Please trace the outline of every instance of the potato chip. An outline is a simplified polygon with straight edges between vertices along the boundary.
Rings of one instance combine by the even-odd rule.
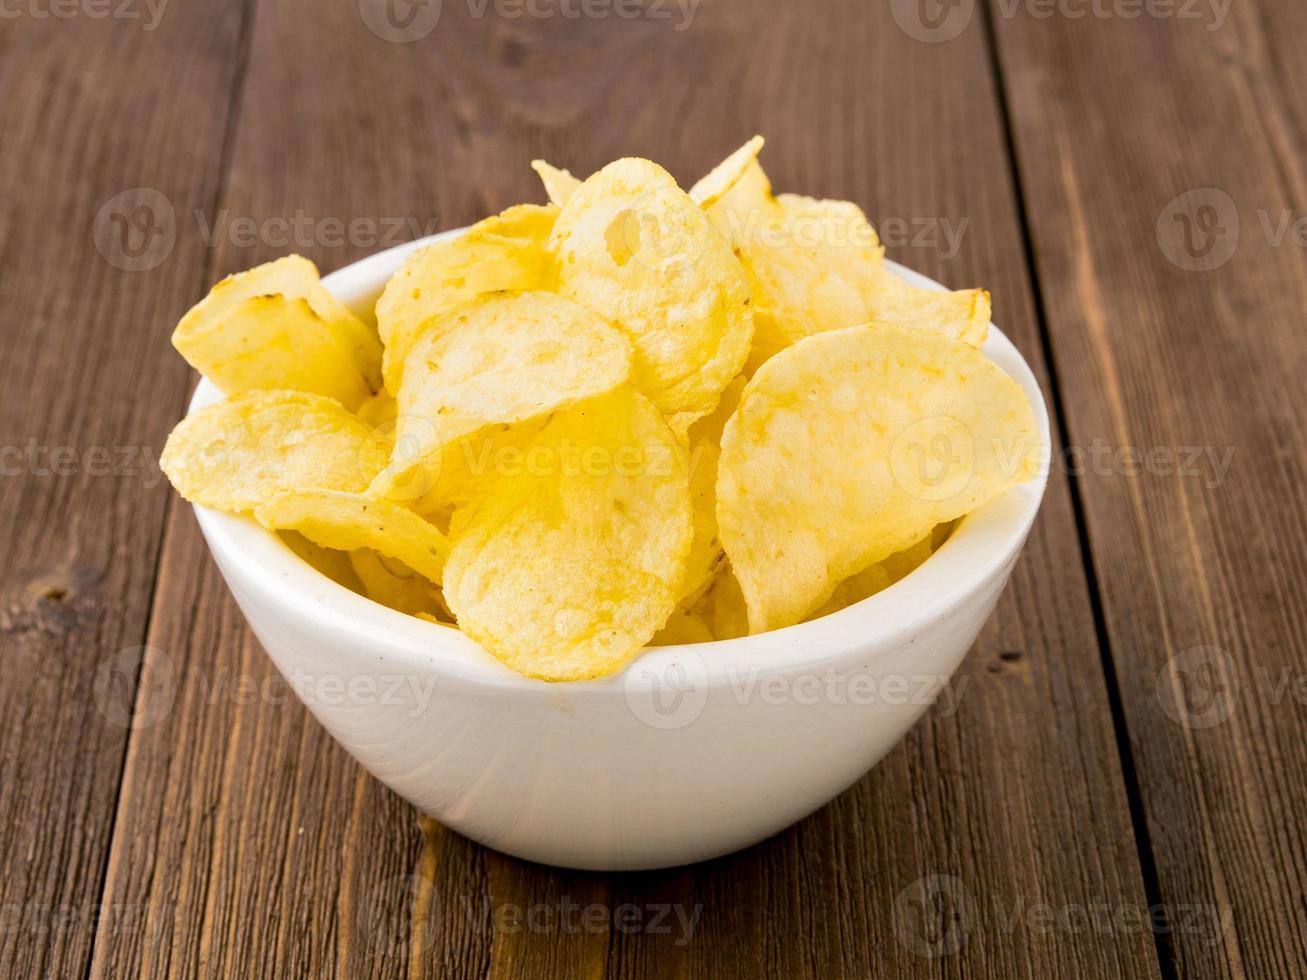
[[[263,526],[276,530],[293,530],[324,547],[347,551],[369,548],[385,556],[396,559],[437,584],[441,581],[442,571],[449,547],[448,541],[440,531],[413,512],[399,505],[361,493],[320,490],[316,491],[289,491],[278,494],[255,509],[254,516]]]
[[[434,615],[443,608],[443,598],[438,587],[425,576],[417,573],[400,561],[386,557],[371,549],[358,549],[348,553],[346,557],[366,596],[374,601],[400,612],[413,615],[423,612]]]
[[[502,477],[519,475],[533,462],[527,457],[530,445],[547,420],[539,418],[512,425],[492,426],[445,448],[441,455],[439,470],[433,480],[429,471],[422,479],[398,484],[406,494],[429,484],[429,489],[410,503],[415,511],[438,525],[447,527],[453,510],[481,500]]]
[[[693,512],[694,534],[687,566],[686,578],[682,590],[682,603],[691,604],[708,587],[713,575],[725,558],[718,534],[716,516],[716,481],[721,435],[726,422],[737,406],[746,380],[738,375],[723,392],[716,410],[692,424],[687,435],[690,465],[690,484]]]
[[[355,592],[361,592],[363,587],[350,562],[349,555],[344,552],[322,547],[301,535],[287,530],[279,535],[287,546],[300,558],[326,577]]]
[[[387,427],[392,430],[398,411],[397,401],[394,396],[383,388],[367,399],[357,409],[356,414],[360,421],[373,428]]]
[[[389,459],[387,448],[370,439],[370,429],[333,399],[303,392],[285,391],[248,391],[192,413],[172,430],[159,463],[183,498],[208,507],[237,512],[248,512],[282,492],[289,490],[333,490],[349,492],[364,490]]]
[[[838,584],[831,596],[818,610],[809,616],[809,620],[819,618],[861,601],[883,590],[903,578],[922,564],[933,553],[935,530],[909,547],[852,575]],[[948,528],[948,524],[936,526]]]
[[[769,228],[783,230],[784,222],[783,213],[773,193],[770,181],[758,160],[750,160],[738,179],[714,202],[704,205],[706,214],[722,236],[737,250],[752,242],[757,243],[759,233]],[[778,240],[778,244],[783,243],[783,237]]]
[[[435,485],[444,449],[488,427],[517,424],[611,390],[628,380],[631,368],[631,346],[623,333],[586,308],[550,292],[490,293],[444,315],[412,346],[398,398],[395,453],[391,467],[373,489],[396,499],[414,499]],[[428,471],[425,479],[416,478],[415,469]]]
[[[854,327],[806,338],[765,363],[748,386],[724,433],[717,488],[719,532],[746,599],[751,633],[795,624],[826,601],[841,580],[915,543],[937,524],[963,515],[1038,472],[1041,440],[1031,407],[1022,389],[974,347],[931,332],[883,327]]]
[[[709,208],[730,191],[740,180],[758,156],[765,143],[763,137],[756,135],[735,151],[692,187],[688,195],[702,208]]]
[[[536,462],[517,475],[498,480],[485,498],[454,519],[452,549],[445,570],[445,595],[462,629],[516,671],[547,680],[577,680],[609,674],[624,665],[663,625],[676,604],[692,535],[686,452],[651,402],[629,386],[561,411],[546,424],[528,449]]]
[[[554,287],[556,275],[551,255],[544,247],[557,212],[556,208],[522,204],[474,225],[462,236],[425,247],[411,255],[386,286],[376,306],[378,329],[385,346],[383,369],[386,388],[395,395],[400,391],[404,361],[425,326],[435,318],[486,293],[504,290],[546,290]]]
[[[705,215],[662,168],[646,160],[624,159],[607,166],[578,187],[560,213],[551,240],[559,262],[559,292],[614,322],[630,337],[635,353],[633,380],[665,414],[705,414],[714,407],[723,388],[739,372],[749,351],[752,333],[748,288],[740,263]]]
[[[714,576],[711,586],[701,600],[692,608],[709,626],[715,640],[734,639],[748,635],[749,629],[745,600],[737,578],[728,564],[724,564]]]
[[[869,321],[909,329],[924,327],[979,348],[986,341],[991,315],[991,295],[984,289],[941,291],[913,287],[887,268],[882,268],[866,287]]]
[[[712,642],[713,636],[708,626],[699,614],[678,607],[671,615],[666,623],[654,636],[647,645],[651,647],[694,644]]]
[[[542,181],[550,203],[560,208],[564,206],[575,190],[583,183],[567,170],[554,167],[542,159],[532,160],[531,165]]]
[[[746,370],[750,375],[771,356],[807,335],[872,322],[912,329],[927,329],[979,346],[986,337],[990,313],[989,296],[984,290],[938,291],[911,286],[883,265],[884,249],[861,209],[849,202],[817,199],[795,194],[772,195],[771,185],[759,162],[752,160],[742,175],[707,212],[717,228],[735,245],[747,272],[754,303],[755,339]]]
[[[290,256],[224,279],[180,321],[171,339],[174,346],[187,361],[227,395],[250,390],[297,390],[334,397],[353,410],[380,385],[381,346],[375,333],[321,286],[314,264],[299,256]]]

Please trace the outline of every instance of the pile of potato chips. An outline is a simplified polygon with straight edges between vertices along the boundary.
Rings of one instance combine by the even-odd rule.
[[[228,397],[185,418],[171,434],[161,462],[181,496],[200,505],[254,516],[324,574],[390,608],[461,629],[514,670],[545,680],[577,680],[611,674],[648,645],[709,642],[789,626],[866,598],[907,574],[938,548],[956,519],[1037,473],[1042,442],[1022,389],[980,353],[991,313],[985,291],[936,292],[910,287],[886,268],[878,236],[855,204],[771,192],[755,137],[686,193],[664,169],[644,159],[619,159],[583,181],[537,160],[550,205],[520,205],[410,255],[377,302],[373,327],[324,289],[311,262],[293,255],[227,279],[183,318],[172,339],[179,352]]]

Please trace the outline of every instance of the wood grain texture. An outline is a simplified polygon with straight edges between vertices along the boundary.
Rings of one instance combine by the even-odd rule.
[[[168,351],[167,335],[201,280],[206,251],[186,226],[192,211],[209,212],[216,196],[241,21],[239,8],[191,4],[145,20],[36,17],[26,5],[8,6],[0,26],[0,133],[0,303],[5,313],[0,371],[0,543],[0,672],[0,975],[10,977],[83,977],[95,933],[104,865],[132,714],[136,678],[169,492],[154,462],[171,419],[181,405],[188,373]],[[123,909],[117,927],[129,931],[131,910]]]
[[[247,675],[258,692],[270,672],[207,559],[188,509],[178,506],[169,521],[141,703],[172,685],[168,711],[131,741],[104,901],[145,910],[141,941],[101,933],[92,975],[789,977],[962,975],[1068,977],[1153,975],[1157,962],[1147,933],[1041,928],[1028,909],[1145,905],[1066,485],[1058,477],[1013,583],[958,681],[953,709],[937,710],[869,777],[807,822],[748,852],[701,866],[655,874],[605,876],[550,870],[494,854],[428,825],[360,770],[294,701],[235,695],[226,677]],[[624,153],[649,154],[688,182],[755,130],[769,135],[768,165],[780,187],[859,200],[879,223],[900,217],[912,228],[895,255],[958,286],[984,282],[996,292],[1000,320],[1039,371],[1039,348],[998,107],[983,39],[975,36],[950,52],[918,45],[873,6],[703,3],[686,31],[660,20],[505,19],[446,2],[438,28],[415,44],[386,44],[364,28],[354,4],[259,3],[223,208],[233,217],[406,218],[452,227],[519,200],[541,198],[526,162],[538,154],[582,172]],[[220,235],[214,273],[248,266],[289,248]],[[381,243],[326,243],[319,232],[298,249],[334,269]],[[913,248],[917,222],[963,222],[962,249],[946,264],[942,237]],[[641,929],[616,928],[623,907],[637,909]],[[923,92],[929,99],[907,119],[902,110]]]
[[[1085,20],[998,17],[997,27],[1037,258],[1072,437],[1078,446],[1134,447],[1156,455],[1133,472],[1123,460],[1087,471],[1079,482],[1162,894],[1171,907],[1201,910],[1205,928],[1176,930],[1169,940],[1181,976],[1292,977],[1307,973],[1307,849],[1301,816],[1307,800],[1301,773],[1307,759],[1302,678],[1307,670],[1307,534],[1307,407],[1302,312],[1307,302],[1307,256],[1290,231],[1277,240],[1281,218],[1298,219],[1307,200],[1307,117],[1299,97],[1307,77],[1307,10],[1300,4],[1234,3],[1222,21],[1207,4],[1186,17]],[[1185,472],[1158,464],[1182,446],[1204,452]]]

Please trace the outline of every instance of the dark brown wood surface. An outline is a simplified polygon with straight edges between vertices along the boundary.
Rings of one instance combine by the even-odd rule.
[[[1296,977],[1305,974],[1303,813],[1304,478],[1307,263],[1291,226],[1307,203],[1302,157],[1307,13],[1290,4],[1178,5],[1171,17],[1106,3],[1080,18],[1078,4],[703,0],[683,14],[563,17],[563,5],[443,2],[435,29],[409,44],[370,31],[372,0],[215,2],[165,5],[156,30],[120,17],[41,18],[38,4],[0,22],[0,297],[9,316],[0,368],[1,445],[22,448],[20,472],[0,475],[0,665],[0,977],[192,977]],[[1058,452],[1042,515],[998,609],[944,701],[865,779],[803,823],[750,850],[703,865],[648,874],[581,874],[535,866],[482,849],[420,816],[363,771],[283,688],[211,564],[191,514],[141,460],[182,413],[189,372],[165,342],[173,322],[221,275],[294,250],[333,270],[382,247],[541,196],[527,162],[538,155],[583,173],[621,154],[650,155],[689,183],[754,131],[767,135],[766,165],[778,187],[863,204],[900,261],[955,286],[987,285],[998,322],[1035,367],[1057,417]],[[673,908],[669,933],[521,927],[515,912],[594,905]],[[94,475],[93,446],[136,447],[137,472]],[[73,473],[34,461],[28,447],[72,447]],[[152,253],[148,242],[171,212],[170,247]],[[1242,234],[1227,262],[1230,206]],[[1134,463],[1123,449],[1170,449]],[[377,233],[340,231],[363,218]]]

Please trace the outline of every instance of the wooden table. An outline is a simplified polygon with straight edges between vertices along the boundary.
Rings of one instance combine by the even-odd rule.
[[[0,18],[0,444],[0,975],[7,977],[1060,977],[1301,977],[1306,975],[1307,555],[1307,254],[1307,5],[1269,0],[1138,6],[1129,0],[901,0],[886,3],[708,0],[693,5],[608,3],[444,0],[443,8],[353,0],[178,0],[163,9],[77,0],[56,18],[43,0],[19,0]],[[542,197],[527,162],[538,155],[582,173],[621,154],[650,155],[688,182],[755,131],[767,135],[766,164],[778,187],[857,201],[880,227],[893,257],[952,285],[990,287],[997,321],[1032,363],[1056,412],[1056,457],[1043,513],[1000,606],[955,684],[965,695],[935,709],[885,761],[836,801],[775,839],[727,859],[658,874],[575,874],[509,860],[424,821],[343,753],[296,700],[272,695],[271,669],[209,561],[191,513],[160,478],[154,459],[194,380],[166,340],[178,317],[221,275],[294,250],[333,270],[384,246]]]

